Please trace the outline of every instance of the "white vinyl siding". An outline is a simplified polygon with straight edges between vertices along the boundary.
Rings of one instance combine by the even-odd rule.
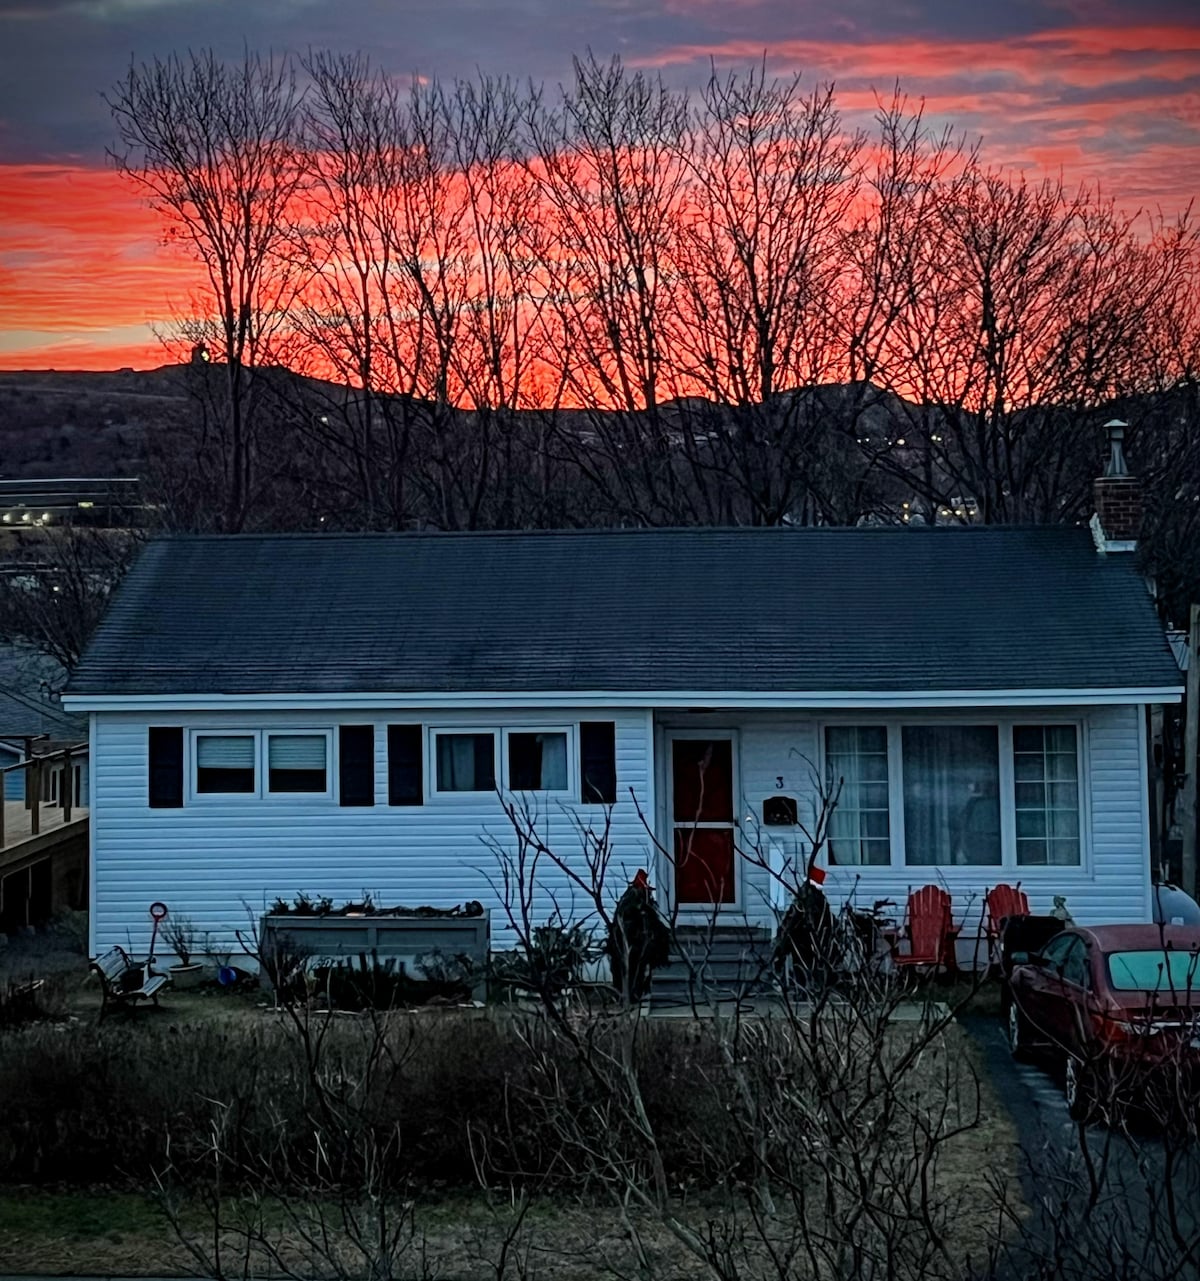
[[[342,808],[325,796],[306,795],[186,797],[182,809],[150,809],[147,800],[147,725],[165,723],[162,715],[96,712],[94,782],[100,804],[93,809],[94,873],[93,951],[148,942],[146,906],[157,898],[193,918],[199,933],[212,932],[214,944],[239,953],[236,935],[277,896],[290,900],[300,891],[344,901],[360,898],[365,889],[380,903],[453,906],[475,898],[491,910],[494,948],[510,947],[495,844],[514,853],[517,846],[497,792],[440,795],[435,803],[401,807],[387,805],[387,725],[394,723],[434,725],[440,730],[476,732],[487,722],[479,708],[470,713],[381,710],[367,717],[359,708],[322,719],[315,712],[196,712],[177,719],[190,730],[189,741],[197,733],[330,733],[329,776],[337,779],[336,728],[338,724],[374,724],[375,806]],[[652,808],[650,716],[643,710],[614,709],[604,715],[615,723],[618,802],[612,807],[610,888],[615,896],[640,867],[653,867],[652,843],[637,811]],[[580,827],[602,831],[607,809],[579,804],[576,795],[531,798],[539,835],[586,877]],[[588,907],[566,874],[542,861],[533,908],[535,924],[549,920],[557,906],[582,918]],[[539,731],[579,719],[596,719],[597,713],[559,709],[551,717],[542,711],[507,711],[495,718],[497,742],[504,729]]]

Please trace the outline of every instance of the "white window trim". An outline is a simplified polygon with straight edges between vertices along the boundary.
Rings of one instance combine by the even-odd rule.
[[[578,724],[532,725],[508,725],[501,729],[501,763],[503,773],[497,772],[497,781],[503,790],[512,794],[556,798],[577,796],[579,790],[578,771],[579,754],[577,734]],[[561,789],[512,789],[510,781],[510,765],[509,740],[512,734],[563,734],[566,739],[567,767],[567,785]]]
[[[493,742],[493,773],[498,788],[501,783],[503,761],[499,759],[504,734],[502,727],[494,725],[426,725],[424,740],[424,758],[425,802],[432,803],[496,796],[496,789],[451,790],[443,791],[437,788],[437,738],[441,735],[491,735]]]
[[[337,770],[335,730],[328,726],[262,728],[248,729],[243,727],[207,726],[187,729],[185,749],[185,805],[239,804],[253,802],[268,802],[275,805],[291,803],[308,804],[325,804],[335,799]],[[272,792],[269,788],[268,753],[268,736],[323,736],[326,740],[326,789],[321,792]],[[247,792],[199,792],[197,788],[197,738],[210,736],[221,737],[246,737],[254,740],[255,790]]]
[[[830,727],[841,728],[881,728],[885,730],[888,779],[888,814],[890,863],[884,864],[841,863],[831,865],[839,869],[846,868],[881,872],[895,866],[896,847],[899,842],[902,861],[904,846],[902,794],[898,799],[893,783],[898,771],[899,735],[893,734],[890,722],[877,718],[847,718],[820,722],[818,726],[818,778],[821,788],[829,788],[828,757],[826,745],[826,729]],[[826,835],[826,850],[830,840]],[[828,852],[824,860],[828,865]]]
[[[244,803],[262,799],[264,780],[263,776],[262,745],[259,731],[235,727],[214,726],[188,730],[186,737],[186,788],[185,803],[201,805]],[[254,740],[255,789],[248,792],[199,792],[198,787],[198,759],[197,740],[202,737],[245,737]]]
[[[1007,820],[1012,826],[1011,833],[1013,868],[1023,876],[1029,873],[1040,875],[1066,871],[1091,871],[1091,834],[1090,791],[1086,784],[1089,773],[1087,761],[1087,721],[1070,718],[1041,718],[1016,715],[1007,721],[1007,745],[1010,788]],[[1016,818],[1013,737],[1013,728],[1018,725],[1074,725],[1076,732],[1076,774],[1079,828],[1079,862],[1075,864],[1021,864],[1016,861]],[[1002,824],[1006,816],[1002,814]]]
[[[334,731],[329,727],[315,727],[305,728],[289,726],[285,728],[260,730],[260,774],[262,798],[274,802],[320,802],[334,799],[335,793],[334,777],[336,773]],[[324,791],[280,792],[272,791],[269,786],[269,738],[286,736],[323,737],[326,742],[326,786]]]
[[[861,874],[903,872],[912,875],[928,874],[984,876],[1002,874],[1035,881],[1064,875],[1090,876],[1092,872],[1092,844],[1091,801],[1087,781],[1090,774],[1087,720],[1076,715],[1039,715],[1031,709],[1015,709],[1008,716],[941,714],[925,717],[902,716],[886,718],[845,716],[820,720],[817,725],[817,778],[824,789],[827,775],[826,728],[832,726],[881,726],[887,729],[890,845],[891,861],[887,865],[835,864],[834,871]],[[902,726],[915,724],[952,724],[996,727],[998,738],[998,775],[1001,811],[1001,862],[991,864],[907,864],[906,859],[903,796]],[[1080,861],[1076,864],[1021,864],[1017,863],[1013,730],[1016,725],[1072,725],[1076,731]],[[827,850],[822,861],[828,866]]]

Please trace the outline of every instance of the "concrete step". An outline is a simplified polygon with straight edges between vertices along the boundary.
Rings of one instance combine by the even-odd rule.
[[[772,982],[772,938],[767,930],[751,926],[719,926],[713,927],[681,927],[676,930],[674,953],[669,964],[656,971],[652,979],[651,1004],[710,1003],[715,1000],[731,1000],[768,989]]]

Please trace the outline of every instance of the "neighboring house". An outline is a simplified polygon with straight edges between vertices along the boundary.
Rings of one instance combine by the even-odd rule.
[[[823,862],[831,894],[897,898],[928,880],[948,886],[960,912],[998,881],[1021,882],[1037,912],[1062,893],[1080,922],[1150,920],[1146,707],[1180,697],[1180,676],[1132,555],[1102,551],[1086,528],[778,529],[182,538],[151,543],[124,581],[63,702],[91,716],[93,952],[146,932],[148,903],[160,899],[224,939],[275,896],[312,895],[443,906],[476,898],[493,908],[493,942],[506,943],[493,841],[514,848],[500,797],[517,794],[538,811],[540,835],[583,873],[582,828],[610,829],[613,894],[640,866],[648,869],[665,906],[764,925],[773,921],[771,866],[803,860],[823,778],[844,779]],[[583,910],[567,879],[543,864],[534,914]]]
[[[86,717],[66,713],[58,704],[17,687],[0,682],[0,769],[4,769],[4,797],[6,801],[22,801],[26,799],[28,770],[9,768],[35,756],[41,756],[87,741],[88,727]],[[44,766],[41,777],[42,800],[59,804],[65,764],[59,759]],[[86,751],[71,761],[72,803],[74,807],[87,806],[87,784]]]

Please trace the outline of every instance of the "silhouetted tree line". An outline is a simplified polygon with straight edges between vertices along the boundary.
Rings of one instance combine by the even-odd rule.
[[[994,169],[959,134],[933,130],[901,93],[879,103],[872,129],[848,127],[831,88],[769,78],[764,69],[714,74],[691,95],[613,61],[577,60],[573,82],[553,92],[496,78],[400,85],[359,56],[248,57],[232,67],[200,52],[135,66],[111,94],[119,167],[162,213],[169,234],[203,265],[205,284],[177,329],[180,341],[206,343],[213,361],[188,367],[198,411],[185,437],[163,434],[152,478],[169,524],[195,529],[394,529],[890,521],[1075,522],[1090,514],[1090,485],[1104,458],[1102,423],[1116,413],[1132,423],[1126,453],[1147,482],[1149,563],[1175,598],[1194,594],[1200,573],[1199,248],[1192,217],[1132,216],[1098,191]]]

